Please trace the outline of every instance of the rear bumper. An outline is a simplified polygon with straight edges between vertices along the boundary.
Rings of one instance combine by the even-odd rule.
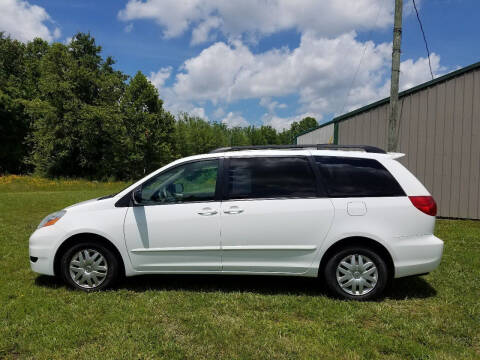
[[[443,252],[444,242],[433,235],[424,235],[412,238],[398,239],[393,244],[392,249],[394,256],[395,278],[396,278],[427,273],[432,271],[437,268],[440,263]]]

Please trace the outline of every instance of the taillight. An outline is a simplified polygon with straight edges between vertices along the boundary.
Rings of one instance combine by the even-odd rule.
[[[409,196],[409,198],[413,205],[419,210],[426,214],[431,216],[435,216],[437,213],[437,206],[435,201],[432,196]]]

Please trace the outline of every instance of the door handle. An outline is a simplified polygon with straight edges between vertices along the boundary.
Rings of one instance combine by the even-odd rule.
[[[199,211],[198,214],[204,216],[210,216],[214,215],[218,213],[217,211],[207,207]]]
[[[229,210],[224,210],[224,213],[227,214],[238,214],[244,212],[244,210],[236,206],[233,206],[228,209]]]

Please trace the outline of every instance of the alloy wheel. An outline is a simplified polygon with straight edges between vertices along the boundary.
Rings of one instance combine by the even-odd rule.
[[[351,254],[342,259],[338,264],[336,270],[336,276],[337,282],[341,289],[348,294],[356,296],[364,295],[372,291],[376,287],[378,279],[378,270],[373,261],[365,255],[357,254]]]
[[[72,279],[80,288],[91,289],[98,287],[105,281],[108,271],[108,265],[106,259],[99,251],[92,249],[82,249],[73,255],[69,264],[69,272]]]

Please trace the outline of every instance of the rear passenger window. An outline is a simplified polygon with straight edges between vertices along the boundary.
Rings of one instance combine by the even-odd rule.
[[[316,197],[316,182],[314,174],[307,158],[299,157],[255,157],[253,158],[231,158],[229,162],[228,179],[228,185],[227,198],[232,199],[261,198],[309,197]]]
[[[384,166],[374,159],[316,156],[315,160],[319,168],[327,192],[330,197],[376,197],[405,196],[405,193],[396,180],[388,171]]]

